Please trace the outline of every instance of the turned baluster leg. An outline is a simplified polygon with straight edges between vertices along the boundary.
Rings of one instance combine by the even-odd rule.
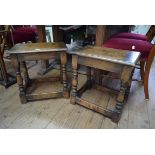
[[[77,91],[78,79],[78,56],[74,55],[72,57],[72,88],[71,97],[71,101],[69,101],[73,104],[77,103],[76,102]]]
[[[132,81],[132,77],[134,73],[134,68],[131,73],[130,77],[127,83],[127,88],[125,94],[125,103],[127,101],[130,91]]]
[[[67,72],[66,68],[67,60],[67,55],[64,51],[63,54],[62,52],[60,58],[61,56],[61,69],[60,69],[62,72],[63,88],[63,95],[65,98],[69,98],[68,84],[67,81]]]
[[[22,70],[24,75],[25,83],[26,86],[29,86],[31,81],[30,80],[27,67],[26,64],[26,62],[24,61],[21,62]]]
[[[19,93],[21,94],[19,94],[22,105],[23,104],[27,102],[26,98],[25,91],[23,83],[23,79],[21,75],[20,68],[20,62],[18,62],[17,57],[12,57],[13,66],[14,66],[16,74],[17,83],[19,88]]]
[[[125,66],[123,69],[121,77],[121,82],[120,91],[117,97],[117,101],[115,102],[117,102],[115,108],[112,118],[112,119],[114,122],[118,122],[119,121],[122,110],[125,100],[128,95],[127,93],[129,93],[129,89],[131,84],[130,81],[132,77],[131,77],[133,69],[134,68]]]

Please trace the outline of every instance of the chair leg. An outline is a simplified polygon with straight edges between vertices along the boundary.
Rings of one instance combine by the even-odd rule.
[[[2,77],[3,82],[4,80],[4,84],[7,88],[8,79],[8,76],[6,70],[5,64],[2,56],[0,52],[0,69]]]
[[[154,46],[150,52],[149,56],[146,62],[145,70],[144,79],[144,87],[145,99],[149,99],[149,95],[148,86],[149,75],[151,67],[155,53],[155,48]]]
[[[145,65],[145,61],[140,61],[140,69],[141,79],[144,83],[144,74],[145,70],[144,72]]]

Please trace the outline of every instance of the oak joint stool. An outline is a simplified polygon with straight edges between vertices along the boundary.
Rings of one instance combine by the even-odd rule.
[[[67,70],[66,72],[67,56],[66,51],[67,49],[65,44],[61,42],[57,42],[53,43],[36,43],[18,44],[8,51],[8,54],[10,54],[12,62],[14,66],[16,72],[16,76],[19,89],[19,94],[21,101],[23,104],[29,101],[30,101],[53,98],[62,97],[69,98],[69,90],[67,80]],[[63,76],[61,77],[45,77],[34,79],[30,79],[26,65],[25,61],[41,60],[45,60],[52,59],[57,57],[59,56],[61,61],[60,70],[60,76]],[[48,84],[54,82],[59,81],[62,79],[63,86],[63,90],[62,91],[48,92],[35,92],[35,88],[38,86],[39,87],[41,82],[48,82]],[[22,78],[21,72],[22,72],[24,76]]]
[[[134,69],[138,61],[140,56],[140,52],[127,51],[125,52],[121,50],[110,49],[106,48],[96,47],[90,47],[92,46],[84,48],[71,52],[72,56],[72,85],[71,98],[70,102],[73,104],[78,104],[102,114],[112,119],[112,121],[117,122],[119,121],[123,107],[124,104],[127,100],[130,90],[131,82]],[[90,88],[94,88],[101,91],[108,91],[118,95],[117,96],[117,97],[115,105],[113,110],[105,108],[101,106],[94,103],[89,102],[81,98],[82,94],[88,89],[92,89]],[[91,68],[94,68],[110,72],[114,72],[115,73],[120,74],[120,90],[112,90],[108,88],[104,88],[102,85],[96,84],[95,79],[92,79],[91,72]],[[77,91],[78,81],[78,65],[83,65],[87,67],[87,80],[85,84],[78,90]]]

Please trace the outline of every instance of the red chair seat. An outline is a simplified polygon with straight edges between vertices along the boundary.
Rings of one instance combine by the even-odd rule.
[[[133,51],[139,51],[141,54],[141,58],[145,58],[143,59],[147,58],[150,51],[153,46],[152,44],[147,41],[139,40],[132,39],[120,38],[112,38],[110,39],[103,44],[103,47],[118,49]],[[133,47],[134,45],[134,49]]]
[[[8,36],[8,44],[9,42],[12,46],[13,45],[12,38],[13,35],[14,44],[25,42],[32,41],[33,43],[36,39],[37,33],[36,34],[35,30],[32,29],[22,28],[23,29],[19,28],[16,30],[12,31],[12,37],[10,32],[9,31]]]
[[[141,34],[129,33],[118,33],[114,35],[110,38],[123,38],[134,39],[141,40],[148,41],[148,40],[147,36]]]
[[[37,36],[37,28],[33,26],[34,27],[22,27],[16,28],[15,32],[16,31],[21,32],[27,32],[25,33],[29,32],[32,33]]]

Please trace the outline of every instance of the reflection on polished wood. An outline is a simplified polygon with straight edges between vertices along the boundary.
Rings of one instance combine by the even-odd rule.
[[[62,42],[55,42],[51,43],[35,43],[19,44],[16,45],[7,53],[12,54],[20,54],[24,53],[28,54],[29,52],[32,53],[39,53],[46,52],[50,52],[55,51],[53,52],[65,51],[67,50],[66,45]]]
[[[104,60],[110,62],[121,64],[135,66],[135,64],[137,60],[137,58],[141,57],[139,52],[125,51],[125,52],[122,50],[113,49],[102,47],[103,48],[99,47],[89,46],[88,47],[79,49],[75,51],[71,52],[70,53],[89,58],[92,58],[100,60]]]

